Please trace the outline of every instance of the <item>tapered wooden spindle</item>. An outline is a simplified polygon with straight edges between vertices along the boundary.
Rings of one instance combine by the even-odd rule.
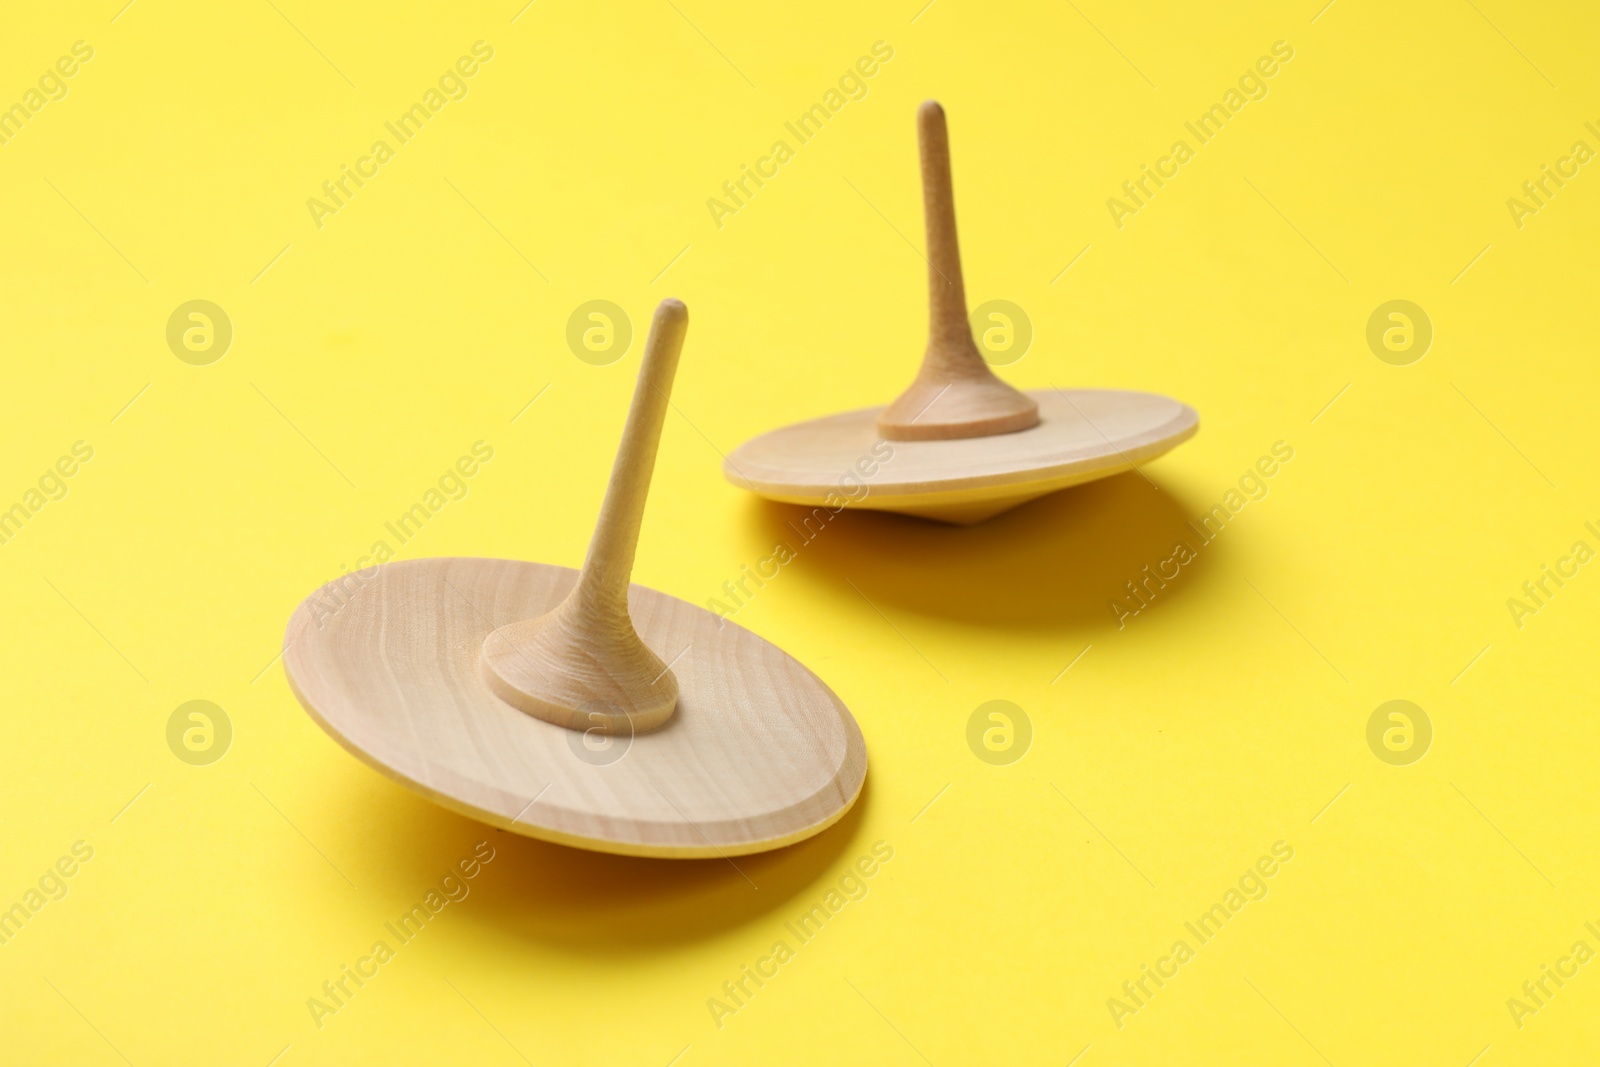
[[[499,698],[536,717],[571,728],[606,733],[641,733],[661,726],[673,715],[679,692],[677,681],[664,661],[638,638],[628,612],[628,594],[637,541],[673,382],[687,326],[687,311],[682,301],[664,300],[655,312],[624,431],[600,514],[578,582],[562,603],[545,615],[499,627],[488,636],[483,645],[483,676]]]
[[[1037,402],[996,377],[977,349],[968,321],[955,218],[947,125],[944,111],[936,101],[926,101],[917,112],[924,203],[930,315],[929,342],[916,379],[878,418],[878,431],[889,440],[951,439],[992,435],[1026,429],[1039,423]]]

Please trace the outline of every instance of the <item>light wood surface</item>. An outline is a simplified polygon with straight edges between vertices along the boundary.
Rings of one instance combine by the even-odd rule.
[[[684,858],[740,854],[780,847],[817,833],[844,815],[859,794],[867,767],[864,741],[854,718],[824,683],[781,649],[709,611],[630,582],[638,535],[687,320],[683,303],[667,299],[655,314],[610,482],[583,569],[492,559],[429,559],[383,564],[331,582],[298,607],[285,635],[284,665],[291,687],[314,720],[361,760],[444,806],[525,835],[606,852]]]
[[[502,625],[482,645],[485,682],[502,699],[537,718],[573,728],[644,732],[658,728],[671,717],[678,698],[678,685],[670,667],[638,638],[628,613],[628,588],[643,514],[670,393],[687,326],[687,310],[680,301],[668,299],[657,308],[647,340],[623,436],[616,455],[609,485],[579,580],[569,597],[547,614]]]
[[[420,794],[463,814],[527,836],[612,853],[685,858],[752,853],[802,840],[836,822],[858,797],[866,771],[865,743],[854,719],[826,684],[784,651],[740,626],[684,601],[634,584],[629,591],[630,618],[645,643],[669,660],[679,681],[678,710],[664,726],[647,734],[586,734],[534,718],[500,700],[482,679],[478,650],[496,628],[553,610],[574,589],[579,573],[571,568],[504,560],[448,558],[388,563],[356,574],[360,591],[330,615],[311,597],[295,611],[286,633],[284,663],[292,689],[313,719],[357,757]]]
[[[1164,453],[1198,431],[1198,416],[1194,409],[1168,397],[1129,391],[1068,389],[1032,392],[1042,418],[1037,426],[1020,432],[957,440],[898,442],[883,441],[876,432],[880,407],[842,413],[775,430],[743,444],[727,456],[723,471],[729,482],[775,500],[836,510],[845,506],[905,513],[960,524],[976,522],[1050,492],[1124,471]]]
[[[884,438],[892,440],[935,440],[963,438],[1019,431],[1038,424],[1040,414],[1034,401],[997,377],[981,356],[971,335],[958,244],[946,116],[938,102],[926,101],[918,110],[919,149],[924,200],[929,302],[929,340],[919,371],[911,386],[877,416],[877,427]]]

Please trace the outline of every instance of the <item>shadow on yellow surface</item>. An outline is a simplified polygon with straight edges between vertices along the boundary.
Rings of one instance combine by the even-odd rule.
[[[404,869],[418,853],[449,855],[464,842],[488,839],[497,855],[485,869],[466,909],[475,923],[492,927],[501,935],[592,954],[618,954],[704,939],[762,917],[801,897],[809,903],[829,886],[807,893],[821,872],[829,870],[844,853],[848,859],[870,850],[870,843],[857,841],[871,790],[871,772],[855,804],[838,823],[814,837],[775,851],[726,859],[674,860],[618,856],[553,844],[492,828],[428,802],[362,767],[351,766],[351,789],[366,793],[361,804],[370,825],[377,864]]]
[[[977,626],[1098,628],[1117,621],[1107,602],[1118,597],[1132,610],[1140,607],[1125,583],[1134,582],[1153,609],[1165,607],[1191,589],[1211,553],[1188,523],[1185,505],[1159,484],[1134,471],[1051,494],[972,526],[955,526],[889,513],[845,509],[819,528],[809,509],[761,500],[750,505],[760,540],[791,545],[804,572],[816,567],[853,582],[870,600]],[[1169,562],[1180,540],[1197,551],[1189,563]],[[1160,567],[1177,578],[1161,580]]]

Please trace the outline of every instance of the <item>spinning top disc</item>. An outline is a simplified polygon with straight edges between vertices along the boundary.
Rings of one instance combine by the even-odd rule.
[[[490,559],[429,559],[384,564],[338,579],[303,602],[289,620],[283,661],[292,689],[313,719],[360,759],[438,804],[517,833],[584,848],[631,855],[694,858],[753,853],[803,840],[839,820],[858,797],[866,772],[865,742],[850,712],[821,680],[775,645],[703,609],[629,581],[639,528],[687,317],[681,302],[665,301],[655,316],[601,515],[582,571],[544,564]]]
[[[843,506],[898,512],[958,524],[975,523],[1047,493],[1122,472],[1166,452],[1198,431],[1198,416],[1191,407],[1161,395],[1110,390],[1063,390],[1026,393],[1038,405],[1039,423],[1026,430],[983,437],[922,441],[884,441],[876,424],[883,407],[847,412],[775,430],[745,443],[727,457],[723,471],[729,481],[773,500],[836,509]]]
[[[799,662],[752,632],[689,603],[635,584],[628,605],[640,638],[670,663],[679,683],[678,706],[667,724],[649,733],[585,733],[530,716],[497,697],[480,674],[480,650],[495,628],[546,613],[561,603],[577,583],[578,571],[558,566],[493,559],[427,559],[384,564],[355,575],[360,589],[332,614],[318,596],[302,604],[289,622],[284,662],[293,691],[314,720],[355,756],[419,794],[460,813],[526,836],[610,853],[691,858],[746,854],[787,845],[821,831],[843,816],[862,788],[866,766],[865,742],[852,716],[829,688]]]
[[[727,457],[723,471],[729,482],[774,500],[839,509],[846,506],[899,512],[960,524],[974,523],[1046,493],[1127,470],[1174,447],[1197,432],[1198,416],[1192,408],[1164,396],[1112,390],[1074,390],[1022,393],[997,377],[976,348],[968,321],[956,228],[945,113],[931,100],[919,108],[918,122],[927,247],[930,324],[928,345],[916,378],[904,393],[888,406],[829,416],[770,432],[742,445]]]

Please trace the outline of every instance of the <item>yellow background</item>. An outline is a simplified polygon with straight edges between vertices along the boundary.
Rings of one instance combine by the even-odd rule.
[[[9,507],[78,439],[96,455],[0,552],[0,602],[7,604],[0,906],[10,906],[78,839],[96,855],[0,952],[0,1029],[8,1063],[285,1063],[1027,1063],[1538,1064],[1592,1062],[1600,1045],[1600,965],[1592,963],[1519,1029],[1505,1003],[1600,920],[1593,663],[1600,576],[1587,567],[1519,630],[1505,604],[1600,519],[1593,413],[1600,180],[1592,163],[1518,230],[1505,202],[1600,119],[1593,14],[1567,6],[1469,2],[1198,5],[828,3],[780,10],[749,3],[338,5],[103,0],[13,11],[0,47],[0,103],[19,99],[77,39],[96,54],[0,153],[4,221],[0,502]],[[1201,433],[1147,470],[1045,499],[970,529],[847,512],[737,616],[810,666],[854,709],[871,752],[867,789],[851,816],[810,843],[731,864],[614,859],[510,837],[438,809],[358,764],[299,710],[274,659],[292,607],[358,557],[477,440],[496,456],[401,555],[485,555],[579,564],[637,370],[640,340],[612,366],[580,363],[563,339],[571,310],[600,297],[627,307],[640,336],[656,300],[678,295],[692,314],[634,579],[699,604],[769,552],[793,513],[726,485],[719,453],[772,426],[892,398],[910,379],[926,330],[913,108],[930,96],[948,107],[969,299],[1022,305],[1037,337],[1004,377],[1023,388],[1116,386],[1169,393],[1201,412]],[[1106,603],[1280,439],[1296,456],[1151,606],[1119,630]],[[485,837],[498,855],[427,930],[319,1030],[305,1003]],[[1296,51],[1256,100],[1119,231],[1105,204],[1280,39]],[[321,230],[304,204],[481,38],[495,58]],[[719,230],[704,204],[881,39],[895,54],[813,142]],[[1280,839],[1296,856],[1144,1009],[1116,1026],[1106,1005]],[[720,1030],[705,1005],[882,839],[895,859]],[[1366,347],[1367,316],[1394,297],[1426,308],[1436,339],[1420,363],[1390,367]],[[236,338],[219,363],[180,363],[163,338],[173,308],[201,297],[227,310]],[[1390,767],[1367,749],[1366,719],[1390,698],[1425,708],[1436,736],[1420,763]],[[1023,706],[1035,737],[1019,763],[989,767],[966,747],[967,716],[991,698]],[[193,698],[223,706],[235,737],[219,763],[189,767],[166,747],[168,715]]]

